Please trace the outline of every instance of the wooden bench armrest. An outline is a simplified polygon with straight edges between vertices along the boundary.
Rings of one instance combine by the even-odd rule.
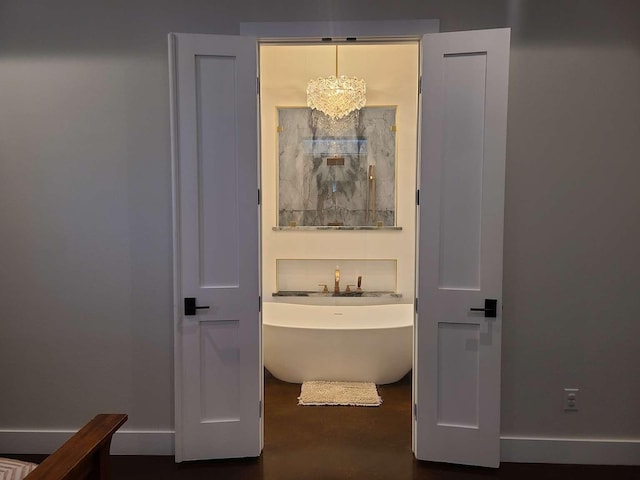
[[[24,480],[62,480],[95,479],[106,480],[109,475],[109,452],[112,436],[129,417],[125,414],[99,414],[85,425],[57,450],[50,455],[27,476]]]

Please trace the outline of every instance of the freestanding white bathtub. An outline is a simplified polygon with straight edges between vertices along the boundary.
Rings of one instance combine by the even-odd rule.
[[[373,382],[377,384],[393,383],[405,376],[412,369],[413,305],[407,304],[340,306],[312,305],[264,302],[263,307],[263,351],[265,367],[277,378],[286,382],[299,383],[312,380],[349,381]]]

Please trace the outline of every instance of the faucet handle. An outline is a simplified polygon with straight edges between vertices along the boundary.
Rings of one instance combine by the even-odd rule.
[[[322,293],[323,291],[323,293],[327,293],[329,292],[328,287],[326,284],[319,284],[317,285],[323,287]]]
[[[351,288],[349,288],[356,285],[354,284],[349,284],[346,286],[345,293],[349,293],[351,292]]]

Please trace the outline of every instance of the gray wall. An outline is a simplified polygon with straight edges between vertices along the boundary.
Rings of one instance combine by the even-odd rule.
[[[502,434],[636,438],[640,436],[640,386],[638,380],[640,324],[640,187],[640,2],[629,1],[483,1],[472,0],[404,1],[250,1],[220,2],[196,0],[88,2],[84,0],[4,0],[0,5],[0,320],[0,429],[36,429],[76,427],[99,411],[128,411],[130,429],[172,429],[173,421],[171,206],[167,53],[166,32],[237,33],[239,21],[358,20],[440,18],[442,31],[511,26],[512,30],[505,229]],[[560,410],[564,386],[581,388],[581,413],[569,416]]]

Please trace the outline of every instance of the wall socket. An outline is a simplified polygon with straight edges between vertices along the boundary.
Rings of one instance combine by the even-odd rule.
[[[564,411],[578,411],[578,405],[579,389],[575,388],[564,388],[564,396],[563,403]]]

